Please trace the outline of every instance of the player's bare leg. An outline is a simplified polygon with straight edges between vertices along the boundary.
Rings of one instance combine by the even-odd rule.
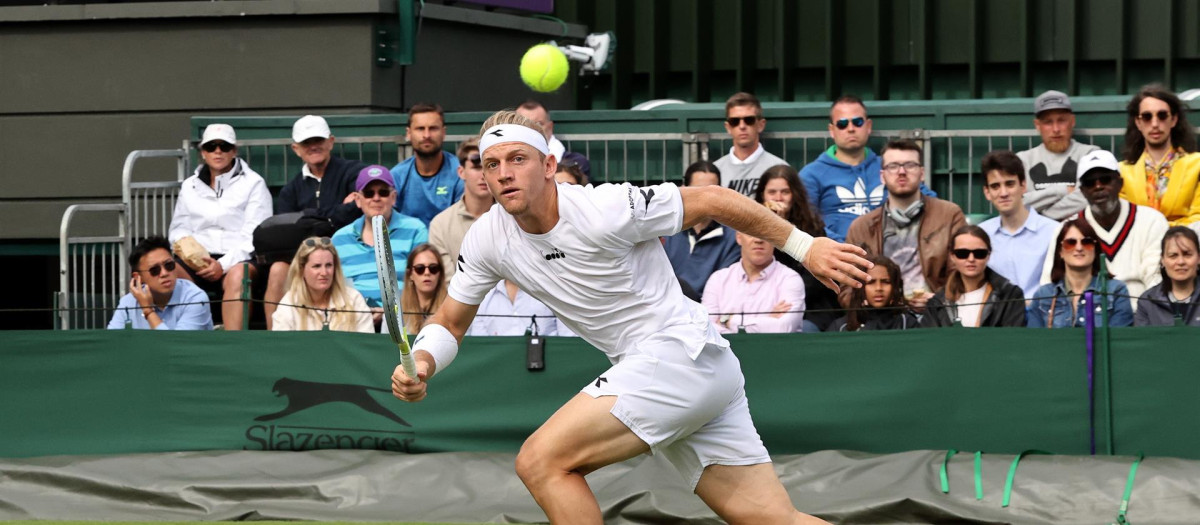
[[[569,401],[545,422],[523,445],[516,459],[516,472],[553,524],[602,524],[602,516],[598,503],[584,478],[586,474],[604,466],[637,456],[648,451],[650,447],[609,412],[617,400],[617,396],[604,396],[596,398],[580,393]]]
[[[707,505],[730,525],[755,524],[828,524],[822,520],[802,513],[795,509],[785,489],[775,473],[772,464],[765,463],[756,465],[740,466],[711,465],[704,469],[695,491]]]

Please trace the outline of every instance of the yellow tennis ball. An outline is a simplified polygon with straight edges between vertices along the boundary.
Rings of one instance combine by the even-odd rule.
[[[523,56],[520,65],[520,74],[523,81],[533,90],[539,92],[552,92],[559,88],[566,80],[569,70],[568,60],[562,52],[557,47],[546,44],[539,44],[530,48]]]

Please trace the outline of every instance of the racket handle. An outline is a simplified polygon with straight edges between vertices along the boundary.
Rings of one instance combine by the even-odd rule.
[[[401,363],[406,375],[419,381],[418,374],[415,365],[415,360],[411,353],[411,352],[401,354]]]

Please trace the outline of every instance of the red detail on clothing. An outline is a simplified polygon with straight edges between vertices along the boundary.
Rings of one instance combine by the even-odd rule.
[[[1112,244],[1107,243],[1102,239],[1098,239],[1099,244],[1101,249],[1111,262],[1112,260],[1123,245],[1133,227],[1136,216],[1137,205],[1130,203],[1128,215],[1118,235]],[[1080,211],[1078,216],[1086,220],[1084,211]]]

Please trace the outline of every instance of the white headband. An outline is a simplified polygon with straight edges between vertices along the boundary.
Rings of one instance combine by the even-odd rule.
[[[539,151],[544,155],[549,155],[549,150],[545,136],[538,132],[526,126],[514,124],[499,124],[491,127],[480,136],[479,150],[481,155],[489,148],[498,144],[510,142],[520,142],[531,146]]]

